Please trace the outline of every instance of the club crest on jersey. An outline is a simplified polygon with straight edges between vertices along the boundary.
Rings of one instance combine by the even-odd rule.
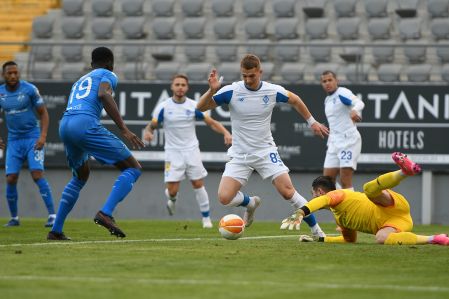
[[[24,100],[25,96],[25,94],[21,93],[20,93],[17,98],[18,101],[21,102]]]
[[[265,106],[267,106],[269,101],[269,97],[266,95],[265,95],[262,100],[263,100]]]
[[[192,112],[193,111],[187,110],[186,111],[186,116],[190,116]]]

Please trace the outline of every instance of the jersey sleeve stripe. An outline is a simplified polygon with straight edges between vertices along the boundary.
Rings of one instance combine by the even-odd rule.
[[[348,106],[352,105],[352,100],[348,98],[341,95],[339,95],[340,100],[343,104]]]
[[[205,114],[199,110],[197,109],[195,109],[195,116],[196,120],[204,120],[205,118]]]
[[[233,94],[233,90],[229,90],[224,92],[223,93],[214,95],[212,98],[216,103],[218,105],[229,104],[231,100]]]
[[[277,92],[276,97],[276,102],[282,102],[284,103],[288,102],[289,97],[289,93],[286,95],[279,92]]]

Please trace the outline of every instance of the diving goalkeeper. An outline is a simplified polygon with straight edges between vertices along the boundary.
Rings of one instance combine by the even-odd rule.
[[[413,222],[410,213],[410,207],[404,196],[391,190],[407,177],[421,173],[421,166],[411,161],[404,153],[394,152],[392,156],[395,163],[402,169],[384,174],[365,184],[363,193],[344,189],[336,190],[335,185],[329,176],[321,176],[316,178],[312,184],[312,193],[315,198],[299,209],[290,217],[282,221],[281,229],[298,229],[303,217],[320,209],[327,208],[331,210],[337,223],[342,229],[341,236],[314,238],[307,236],[301,236],[300,241],[319,241],[329,243],[351,243],[356,242],[358,231],[375,235],[376,243],[391,245],[409,245],[436,244],[449,246],[449,237],[445,234],[426,236],[412,233]]]

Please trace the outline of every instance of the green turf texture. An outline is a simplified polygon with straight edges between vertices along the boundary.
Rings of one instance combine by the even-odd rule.
[[[118,224],[127,234],[127,238],[119,240],[112,236],[103,228],[95,225],[92,220],[69,220],[65,227],[65,233],[72,238],[71,242],[46,242],[47,228],[43,227],[45,219],[21,219],[21,226],[12,228],[0,227],[0,298],[65,298],[193,298],[198,299],[233,298],[377,298],[449,298],[449,247],[432,245],[416,246],[387,246],[375,244],[373,235],[359,234],[358,244],[299,243],[295,231],[279,231],[279,222],[256,222],[246,230],[243,238],[233,241],[222,239],[216,227],[209,230],[202,229],[199,221],[188,221],[118,220]],[[449,232],[449,226],[434,226],[415,226],[415,232],[422,234]],[[335,233],[335,224],[322,224],[326,233]],[[307,226],[303,225],[301,233],[309,233]],[[1,223],[6,223],[8,219],[0,219]]]

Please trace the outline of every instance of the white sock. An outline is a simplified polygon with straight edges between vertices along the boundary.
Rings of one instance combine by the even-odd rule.
[[[168,200],[175,201],[177,200],[177,195],[176,195],[173,197],[170,196],[168,190],[169,189],[165,189],[165,194]]]
[[[56,214],[49,214],[49,217],[56,218]]]
[[[314,234],[318,234],[318,235],[322,234],[323,237],[325,235],[318,223],[316,224],[312,227],[310,228],[313,235]]]
[[[238,191],[234,198],[231,200],[232,201],[225,206],[234,207],[240,206],[243,203],[244,199],[244,193],[240,191]],[[253,197],[249,197],[250,199],[250,200],[247,206],[252,207],[254,206],[255,202]]]
[[[19,217],[17,215],[16,217],[13,217],[10,219],[19,220]]]
[[[296,191],[295,192],[291,199],[287,200],[291,203],[292,208],[293,206],[294,210],[296,210],[300,208],[306,204],[308,203],[308,201]]]
[[[202,188],[194,189],[195,197],[197,201],[201,212],[209,212],[210,209],[209,202],[208,194],[204,186],[200,187]]]
[[[335,186],[336,184],[336,189],[342,189],[342,187],[340,183],[339,182],[336,182]]]

